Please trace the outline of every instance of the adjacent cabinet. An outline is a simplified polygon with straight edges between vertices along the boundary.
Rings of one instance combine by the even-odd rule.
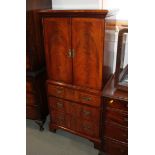
[[[89,139],[94,142],[96,148],[99,148],[101,143],[101,132],[100,128],[102,95],[102,90],[111,74],[113,65],[113,55],[108,48],[105,48],[106,33],[113,30],[108,30],[108,21],[114,16],[106,10],[65,10],[67,11],[59,10],[44,10],[46,11],[41,11],[43,32],[45,53],[47,69],[47,89],[48,101],[50,116],[50,125],[49,123],[50,130],[54,131],[57,129],[62,129]]]
[[[29,119],[35,120],[38,125],[40,126],[40,130],[43,130],[43,124],[48,114],[48,108],[46,94],[45,83],[46,77],[45,66],[45,62],[43,44],[41,34],[41,27],[40,20],[38,12],[42,9],[49,8],[51,8],[51,0],[26,0],[26,118]]]

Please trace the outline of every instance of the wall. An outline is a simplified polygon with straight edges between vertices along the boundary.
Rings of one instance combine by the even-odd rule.
[[[119,11],[116,17],[117,19],[122,20],[127,20],[128,18],[128,8],[129,8],[127,4],[127,0],[103,0],[103,3],[102,0],[52,0],[53,5],[53,9],[119,9]]]
[[[101,9],[102,7],[102,0],[52,0],[53,5],[53,9]]]

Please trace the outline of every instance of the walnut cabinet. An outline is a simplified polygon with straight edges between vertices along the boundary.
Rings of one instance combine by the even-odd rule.
[[[47,89],[49,110],[51,119],[49,124],[50,130],[54,131],[57,129],[62,129],[89,139],[95,143],[95,147],[99,147],[101,142],[101,133],[100,129],[101,113],[100,115],[101,107],[101,102],[102,90],[107,80],[110,76],[112,72],[113,60],[113,56],[108,49],[105,49],[105,43],[108,20],[112,15],[106,10],[65,10],[67,11],[59,10],[50,10],[46,11],[41,11],[40,14],[42,18],[42,28],[43,33],[46,62],[47,68]]]

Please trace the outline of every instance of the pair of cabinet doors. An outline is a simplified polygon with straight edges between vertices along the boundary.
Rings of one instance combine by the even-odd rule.
[[[48,80],[52,80],[62,82],[69,84],[96,89],[101,89],[102,81],[102,69],[103,59],[104,37],[104,20],[100,18],[88,18],[66,17],[62,18],[56,17],[49,17],[43,19],[44,44],[46,57],[46,61],[48,73]]]

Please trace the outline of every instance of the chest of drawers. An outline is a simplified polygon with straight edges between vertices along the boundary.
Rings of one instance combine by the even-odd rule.
[[[123,91],[117,90],[114,85],[114,77],[112,77],[108,82],[104,90],[105,90],[103,93],[102,118],[102,151],[104,151],[100,154],[113,155],[128,155],[128,96],[127,92]]]
[[[50,10],[46,11],[41,11],[40,14],[42,17],[42,25],[43,29],[45,53],[47,68],[47,86],[48,102],[51,120],[49,126],[51,131],[55,131],[55,129],[62,129],[86,138],[94,142],[95,147],[99,147],[101,143],[101,129],[100,131],[102,90],[107,80],[112,73],[113,61],[113,54],[110,53],[108,49],[104,47],[105,41],[105,37],[107,29],[106,25],[108,22],[107,18],[114,16],[109,14],[107,10]]]

